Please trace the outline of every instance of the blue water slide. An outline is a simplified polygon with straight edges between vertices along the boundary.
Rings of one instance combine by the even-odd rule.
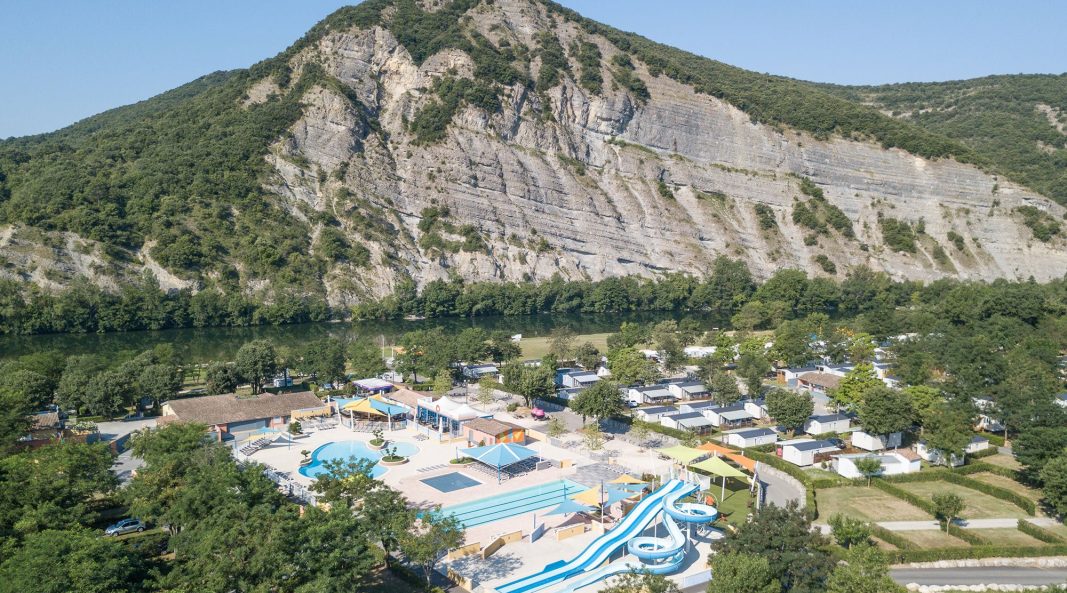
[[[662,512],[664,500],[676,492],[684,491],[690,494],[695,487],[677,479],[668,482],[639,502],[614,528],[598,537],[577,556],[566,562],[551,564],[541,571],[496,587],[497,593],[530,593],[559,583],[579,573],[592,570],[604,563],[613,553],[646,528]]]
[[[675,490],[664,498],[662,510],[665,514],[664,522],[667,530],[667,537],[638,536],[630,539],[626,544],[630,555],[620,560],[594,570],[585,572],[581,575],[567,582],[565,586],[553,593],[572,593],[581,588],[609,577],[634,571],[648,572],[662,575],[674,573],[682,567],[686,558],[687,538],[679,523],[694,524],[707,524],[717,519],[719,513],[715,508],[707,505],[691,503],[678,503],[679,500],[695,491],[697,487],[689,484],[687,487]]]

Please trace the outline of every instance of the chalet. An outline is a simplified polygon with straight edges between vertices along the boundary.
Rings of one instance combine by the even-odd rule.
[[[713,401],[703,401],[697,402],[689,401],[678,404],[678,409],[683,412],[693,412],[704,413],[705,411],[714,409],[720,407],[720,406]]]
[[[711,420],[712,424],[720,429],[731,428],[739,428],[750,424],[757,418],[748,411],[743,404],[737,403],[732,405],[704,410],[703,414]]]
[[[841,382],[842,376],[825,372],[807,372],[798,376],[796,380],[796,387],[801,390],[807,391],[814,394],[826,395],[829,391],[837,388]]]
[[[810,466],[818,461],[817,457],[837,451],[838,447],[830,441],[809,439],[795,439],[790,441],[783,441],[778,443],[777,454],[784,460],[799,466]]]
[[[921,462],[919,456],[909,450],[899,450],[876,455],[865,453],[834,455],[832,459],[832,466],[835,472],[847,478],[854,479],[865,477],[855,465],[858,460],[866,458],[876,458],[881,464],[881,469],[876,475],[882,476],[906,474],[921,471]]]
[[[526,444],[526,437],[525,428],[516,424],[491,418],[474,418],[461,426],[469,446],[475,446],[490,445],[504,443],[514,443],[522,445]]]
[[[627,394],[628,401],[640,404],[661,404],[674,402],[676,398],[667,385],[663,384],[654,385],[639,387],[632,387],[628,389]]]
[[[756,420],[765,419],[769,417],[765,401],[762,399],[751,399],[741,402],[747,412],[748,411]]]
[[[776,377],[777,382],[791,388],[797,386],[797,381],[799,376],[808,373],[817,371],[816,367],[812,366],[805,366],[807,367],[791,368],[777,368]]]
[[[778,433],[769,428],[751,428],[741,430],[728,432],[723,434],[721,439],[724,443],[741,448],[745,448],[758,446],[775,443],[778,437]]]
[[[573,399],[580,393],[586,389],[584,388],[564,388],[557,390],[556,395],[558,398],[569,401]]]
[[[674,414],[678,413],[679,409],[672,406],[652,406],[654,407],[638,408],[634,410],[634,416],[639,419],[648,422],[658,422],[661,416]]]
[[[852,446],[856,448],[868,451],[880,451],[888,449],[900,447],[902,440],[902,432],[896,432],[886,435],[873,435],[861,430],[851,433],[850,438]]]
[[[686,346],[683,350],[685,356],[689,358],[694,358],[698,359],[707,357],[715,353],[717,347],[713,346]]]
[[[679,413],[671,415],[664,415],[660,416],[660,424],[665,427],[686,430],[696,433],[703,433],[712,430],[713,426],[710,420],[702,414],[698,412],[690,412],[688,413]]]
[[[562,374],[560,383],[563,387],[574,388],[586,388],[591,386],[602,378],[596,372],[580,370],[581,371],[572,371]]]
[[[708,396],[708,390],[702,382],[696,381],[687,381],[669,383],[667,387],[677,400],[689,400],[702,398]]]
[[[1067,392],[1063,393],[1060,393],[1055,396],[1055,401],[1058,405],[1062,407],[1067,408]]]
[[[463,366],[462,371],[463,376],[467,379],[476,381],[486,376],[496,377],[500,372],[496,364],[481,364],[467,365]]]
[[[840,433],[848,431],[851,426],[851,419],[848,415],[841,413],[834,414],[814,415],[808,418],[803,427],[804,432],[811,434]]]
[[[395,388],[394,384],[382,379],[376,378],[366,378],[357,380],[353,382],[359,392],[367,394],[379,394],[391,392]]]

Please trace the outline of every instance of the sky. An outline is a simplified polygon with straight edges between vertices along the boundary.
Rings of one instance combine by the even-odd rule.
[[[813,81],[857,84],[964,79],[991,74],[1067,72],[1067,2],[1052,0],[730,0],[560,0],[563,4],[601,22],[743,68]],[[0,0],[0,138],[51,131],[107,109],[142,100],[211,72],[248,66],[278,53],[336,8],[351,3],[338,0],[49,0]]]

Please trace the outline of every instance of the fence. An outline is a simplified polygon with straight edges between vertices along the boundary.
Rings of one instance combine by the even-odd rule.
[[[710,582],[712,577],[710,568],[703,571],[682,577],[680,584],[680,588],[684,589]]]

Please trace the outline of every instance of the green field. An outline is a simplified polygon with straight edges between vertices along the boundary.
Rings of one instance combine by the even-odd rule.
[[[1042,499],[1043,495],[1040,490],[1028,487],[1010,478],[996,474],[988,473],[983,473],[970,474],[971,477],[980,481],[1006,489],[1026,497],[1036,502]]]
[[[884,492],[875,488],[849,486],[817,490],[816,499],[819,512],[818,523],[827,523],[831,516],[838,513],[875,522],[886,521],[926,520],[933,518],[922,510]]]
[[[522,357],[528,359],[540,358],[549,353],[552,336],[541,336],[543,337],[522,338],[520,346],[522,350]],[[596,348],[602,352],[607,351],[607,338],[611,333],[597,333],[593,334],[579,334],[574,341],[575,346],[583,344],[587,342],[592,343]]]
[[[1004,467],[1011,469],[1016,470],[1021,468],[1021,464],[1012,456],[998,453],[998,454],[987,457],[980,460],[981,462]]]
[[[920,530],[916,531],[904,531],[898,532],[899,535],[921,547],[926,548],[965,547],[970,546],[967,542],[950,535],[944,531],[938,530]]]
[[[913,482],[896,484],[901,488],[919,496],[932,500],[934,494],[949,492],[957,494],[964,500],[966,505],[962,514],[963,518],[996,518],[1015,517],[1020,518],[1028,516],[1022,509],[1011,503],[962,486],[942,481],[933,481],[931,482]]]
[[[1017,529],[1009,529],[976,529],[968,530],[989,540],[993,545],[1004,546],[1023,546],[1034,547],[1047,545],[1045,543],[1022,532]]]

